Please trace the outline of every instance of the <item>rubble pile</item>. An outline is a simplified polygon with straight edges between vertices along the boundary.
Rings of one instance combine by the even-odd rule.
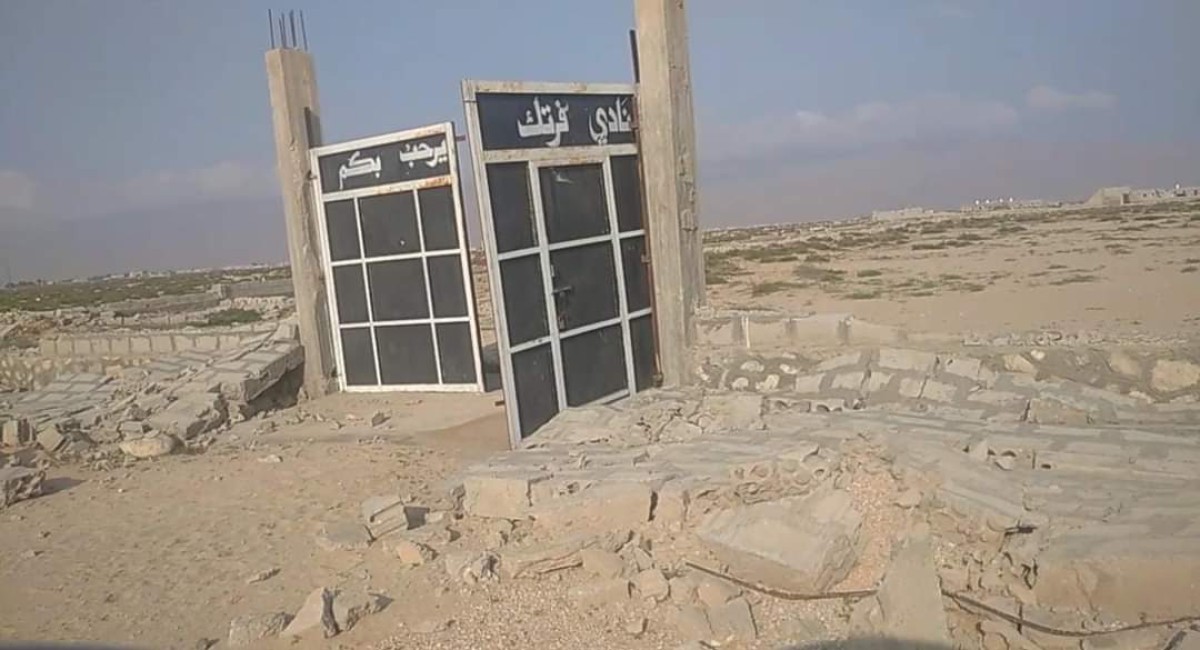
[[[41,390],[17,394],[0,414],[0,443],[11,451],[35,445],[56,460],[81,460],[103,466],[126,459],[154,458],[184,449],[205,449],[219,432],[264,410],[294,402],[298,384],[295,371],[303,363],[303,350],[297,340],[295,323],[285,322],[279,328],[236,350],[215,355],[192,352],[123,371],[119,377],[81,373],[60,376]]]
[[[528,580],[562,583],[577,604],[627,622],[630,635],[662,634],[680,641],[750,646],[761,636],[768,601],[839,600],[841,617],[827,630],[831,638],[869,636],[965,647],[1024,648],[1162,647],[1200,617],[1200,440],[1170,430],[1010,424],[872,411],[813,413],[778,399],[743,393],[654,391],[616,404],[565,411],[516,451],[500,454],[466,471],[454,494],[456,508],[428,513],[419,524],[406,516],[381,539],[404,567],[434,564],[463,589]],[[772,643],[812,642],[813,638],[771,638]]]

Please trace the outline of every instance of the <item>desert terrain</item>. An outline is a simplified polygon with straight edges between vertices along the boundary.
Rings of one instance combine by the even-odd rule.
[[[1065,648],[1162,648],[1186,638],[1200,593],[1160,581],[1167,604],[1160,606],[1136,579],[1120,585],[1147,603],[1137,619],[1123,599],[1104,592],[1056,599],[1047,558],[1039,588],[1015,549],[1020,537],[1036,534],[1044,552],[1070,534],[1102,525],[1174,536],[1157,548],[1183,578],[1195,572],[1197,531],[1195,413],[1200,377],[1190,378],[1200,333],[1200,204],[1181,202],[1129,207],[983,214],[908,221],[799,224],[707,232],[708,313],[845,314],[912,333],[911,345],[733,351],[720,384],[563,413],[524,451],[508,452],[502,393],[338,395],[307,401],[267,388],[247,406],[228,396],[204,405],[199,434],[185,421],[164,454],[127,444],[168,435],[158,411],[191,399],[182,387],[203,381],[201,365],[164,375],[150,364],[107,369],[114,396],[51,444],[38,432],[4,448],[5,465],[43,471],[37,490],[13,480],[0,517],[0,640],[92,641],[122,647],[215,648],[866,648],[858,638],[909,634],[910,647]],[[790,592],[712,552],[720,513],[801,505],[832,494],[846,496],[836,515],[800,527],[845,535],[811,540],[815,577]],[[1044,331],[1090,333],[1085,345],[962,347],[962,342]],[[940,491],[955,481],[985,480],[997,498],[1022,489],[1026,505],[962,505]],[[70,323],[44,315],[11,321],[28,346]],[[475,282],[485,340],[492,340],[486,279],[476,263]],[[1084,438],[1096,434],[1085,460],[1070,460],[1055,436]],[[1056,371],[1052,361],[1070,357],[1105,367],[1099,375]],[[38,391],[0,392],[16,418]],[[642,475],[648,488],[615,488],[604,481]],[[289,304],[272,301],[266,320],[286,322]],[[894,447],[899,432],[938,447]],[[736,383],[742,372],[792,376]],[[904,559],[929,544],[936,561]],[[284,350],[280,334],[253,350]],[[1093,499],[1122,505],[1098,515]],[[910,600],[918,610],[897,614],[898,602]],[[295,366],[273,381],[286,388]]]

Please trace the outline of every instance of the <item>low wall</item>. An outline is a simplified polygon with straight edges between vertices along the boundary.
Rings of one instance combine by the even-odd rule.
[[[114,358],[155,356],[193,350],[202,351],[226,350],[238,347],[254,337],[276,330],[277,323],[263,323],[237,328],[216,328],[208,329],[112,332],[48,337],[39,340],[39,352],[43,357],[52,358]]]
[[[0,390],[27,391],[44,387],[61,374],[82,372],[100,374],[112,373],[114,369],[136,365],[138,360],[129,358],[95,357],[88,358],[66,357],[44,357],[31,351],[0,354]]]
[[[697,320],[698,339],[701,346],[726,347],[761,350],[778,349],[792,349],[800,347],[828,347],[895,344],[909,341],[909,335],[903,329],[858,320],[852,314],[834,313],[792,317],[772,313],[744,312],[732,312],[706,316]]]
[[[222,292],[224,296],[231,299],[248,298],[285,297],[294,296],[294,287],[291,278],[276,280],[254,281],[230,283],[222,286]]]

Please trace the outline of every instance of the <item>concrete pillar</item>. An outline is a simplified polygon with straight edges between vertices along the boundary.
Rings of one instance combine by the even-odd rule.
[[[636,0],[636,24],[640,78],[638,93],[639,143],[643,168],[649,247],[652,266],[660,365],[664,387],[690,383],[690,350],[696,341],[695,310],[705,302],[705,280],[701,233],[697,219],[695,134],[684,0]]]
[[[278,171],[282,191],[292,278],[300,339],[305,352],[304,387],[309,399],[325,395],[333,389],[332,373],[334,367],[332,339],[324,277],[321,260],[317,219],[313,203],[308,149],[321,143],[317,90],[312,58],[307,52],[294,49],[271,49],[265,55],[276,148]]]

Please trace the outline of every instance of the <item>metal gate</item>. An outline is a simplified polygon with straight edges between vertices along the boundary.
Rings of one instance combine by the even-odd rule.
[[[487,256],[510,433],[514,445],[564,408],[618,399],[652,385],[656,362],[637,144],[633,127],[633,85],[520,83],[463,81],[463,90]]]
[[[312,168],[317,172],[316,194],[330,310],[341,389],[348,391],[482,391],[479,339],[462,212],[454,131],[452,122],[311,149]]]

